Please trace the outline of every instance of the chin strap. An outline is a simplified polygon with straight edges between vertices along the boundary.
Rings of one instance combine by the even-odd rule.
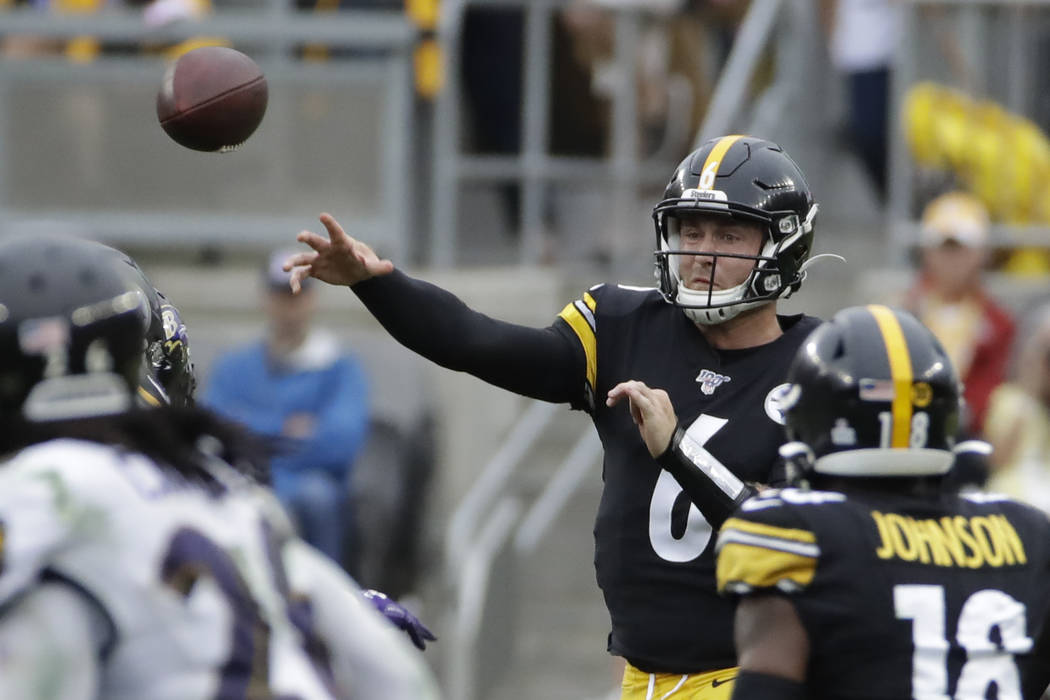
[[[802,274],[818,260],[825,258],[835,259],[844,263],[848,261],[843,256],[831,253],[823,253],[811,257],[804,261],[799,268],[799,273]]]
[[[818,260],[824,258],[831,258],[845,263],[846,259],[842,256],[830,253],[824,253],[809,258],[802,263],[799,268],[797,278],[797,282],[800,286],[808,276],[807,269]],[[779,298],[785,299],[790,297],[793,292],[793,285],[789,285],[784,288],[784,291]]]
[[[990,456],[993,452],[993,448],[990,443],[980,440],[973,439],[960,442],[951,449],[954,454],[977,454],[985,456]]]

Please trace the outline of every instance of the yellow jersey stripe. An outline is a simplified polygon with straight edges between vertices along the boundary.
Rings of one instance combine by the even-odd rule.
[[[740,543],[731,542],[726,544],[718,556],[716,573],[718,590],[738,591],[745,589],[778,588],[782,590],[795,590],[809,585],[814,577],[818,560],[813,557],[800,555],[792,552],[776,551]]]
[[[871,305],[867,308],[874,315],[883,337],[887,350],[894,389],[894,397],[892,403],[892,435],[890,447],[895,448],[908,448],[910,439],[910,429],[912,414],[912,405],[911,401],[913,374],[911,361],[903,331],[897,318],[889,308],[881,305]]]
[[[159,407],[163,405],[161,401],[148,392],[143,386],[137,387],[137,392],[141,399],[151,406],[154,407]]]
[[[700,185],[697,189],[711,189],[718,172],[721,162],[732,145],[744,135],[729,135],[721,138],[715,145],[708,156],[701,171]]]
[[[592,313],[596,310],[596,301],[589,292],[585,292],[583,296],[583,300]]]
[[[587,381],[593,391],[596,385],[596,339],[595,332],[587,318],[581,312],[574,303],[568,303],[558,315],[568,323],[577,336],[585,352]]]
[[[806,530],[786,528],[735,518],[728,518],[722,526],[721,531],[736,530],[751,534],[790,540],[795,542],[816,543],[816,537],[813,532]]]

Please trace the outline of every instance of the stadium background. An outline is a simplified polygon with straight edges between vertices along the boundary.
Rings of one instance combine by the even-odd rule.
[[[280,0],[215,1],[211,13],[150,27],[138,7],[60,1],[49,9],[12,3],[0,13],[4,41],[25,36],[52,38],[61,49],[7,54],[0,63],[0,236],[47,231],[89,236],[128,249],[181,310],[190,327],[195,361],[205,382],[215,354],[259,330],[258,267],[265,253],[330,211],[354,234],[409,271],[446,286],[482,312],[527,324],[547,325],[565,302],[601,280],[650,285],[653,236],[649,212],[674,166],[698,139],[742,131],[777,140],[800,162],[820,203],[815,252],[835,252],[847,260],[818,263],[802,291],[784,306],[826,316],[842,306],[884,298],[908,282],[916,214],[928,179],[949,170],[992,203],[1030,187],[1039,202],[1046,111],[1045,63],[1050,2],[905,2],[907,21],[893,67],[888,200],[881,202],[839,134],[845,97],[828,59],[814,4],[804,0],[753,0],[745,4],[729,59],[711,68],[713,90],[699,130],[686,129],[672,111],[661,142],[643,142],[636,88],[640,41],[667,17],[669,2],[608,2],[615,32],[604,86],[609,118],[608,146],[596,157],[553,155],[547,146],[552,126],[552,20],[568,3],[553,0],[490,0],[384,3],[326,13],[301,12]],[[436,416],[436,462],[424,519],[422,568],[412,601],[442,639],[426,652],[450,698],[605,698],[616,683],[615,666],[604,652],[607,618],[593,577],[591,527],[600,486],[597,447],[585,416],[528,402],[465,376],[428,366],[392,343],[346,290],[322,288],[320,321],[338,330],[372,372],[376,413],[411,431],[423,413]],[[270,106],[262,126],[243,148],[225,156],[186,151],[171,143],[155,123],[153,99],[168,56],[183,40],[214,36],[254,56],[270,80]],[[468,149],[472,125],[463,100],[459,39],[469,7],[525,7],[521,150],[517,155],[479,156]],[[992,290],[1019,312],[1046,294],[1046,218],[1031,205],[1022,213],[1002,208],[993,234],[999,260],[1015,262],[991,273]],[[923,80],[1031,120],[1038,132],[1027,140],[989,139],[990,127],[967,125],[973,155],[935,151],[930,133],[908,129],[906,105],[942,121],[960,113],[959,102],[908,103]],[[521,185],[517,221],[507,220],[498,184]],[[951,51],[930,36],[951,36]]]

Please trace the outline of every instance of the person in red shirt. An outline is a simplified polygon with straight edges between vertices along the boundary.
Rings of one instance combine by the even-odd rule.
[[[989,221],[987,210],[978,198],[965,192],[953,191],[942,195],[931,201],[923,212],[920,237],[921,266],[917,280],[904,304],[932,331],[948,352],[964,384],[966,408],[962,423],[963,429],[973,435],[980,435],[990,394],[1003,380],[1015,333],[1015,322],[1011,314],[991,297],[984,287],[983,272],[988,255]]]

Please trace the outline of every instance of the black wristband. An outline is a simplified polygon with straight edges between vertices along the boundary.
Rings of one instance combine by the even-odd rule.
[[[680,444],[685,432],[682,428],[679,421],[675,426],[668,444],[664,451],[654,459],[664,470],[671,471],[678,463],[678,458],[675,453]]]
[[[756,492],[709,455],[705,450],[688,436],[682,425],[677,423],[667,449],[654,459],[660,467],[672,474],[712,527],[717,530],[735,509],[745,500]]]
[[[804,700],[806,696],[806,687],[804,683],[773,675],[752,671],[742,671],[738,672],[733,690],[733,697],[746,698],[750,700]]]

